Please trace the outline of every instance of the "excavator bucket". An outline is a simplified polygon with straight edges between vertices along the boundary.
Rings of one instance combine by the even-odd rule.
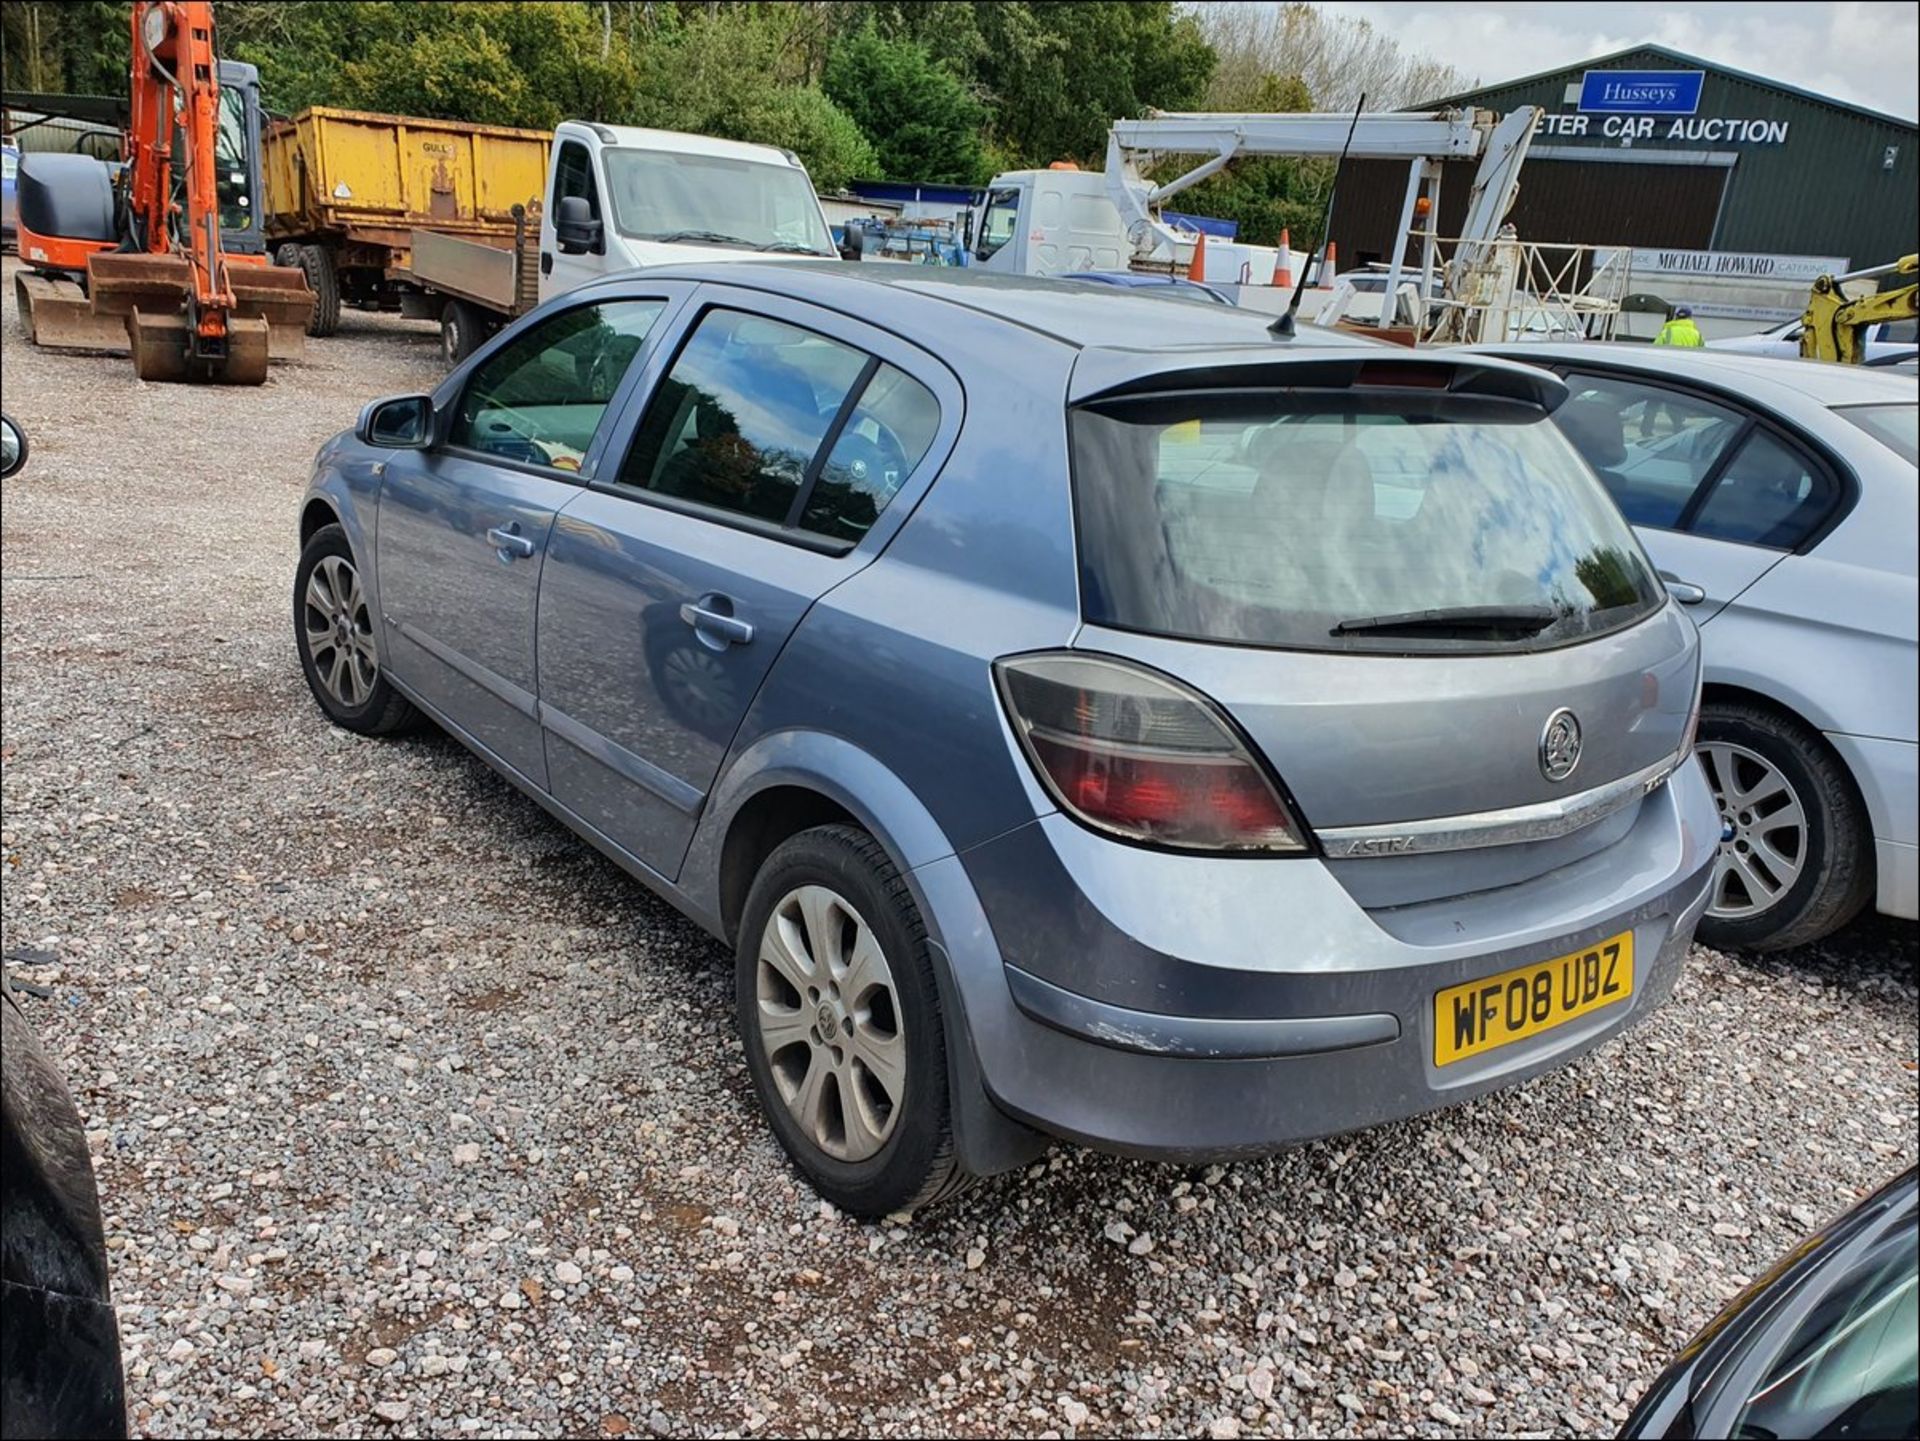
[[[198,349],[184,313],[149,313],[136,306],[125,318],[126,334],[131,344],[135,373],[144,381],[179,382],[207,382],[238,385],[259,385],[266,380],[268,365],[269,323],[256,317],[228,316],[223,353]]]
[[[258,384],[264,381],[268,359],[300,359],[304,354],[305,326],[315,298],[300,272],[279,267],[228,265],[228,283],[235,296],[235,310],[228,315],[225,357],[196,350],[187,321],[187,302],[194,286],[191,266],[182,256],[143,254],[101,254],[89,260],[89,280],[93,310],[99,316],[124,317],[123,344],[131,342],[137,374],[143,379]],[[163,354],[172,345],[179,353]]]
[[[96,315],[84,290],[71,279],[21,270],[16,276],[16,292],[22,324],[29,342],[53,348],[108,353],[124,353],[129,342],[117,317]]]
[[[281,266],[228,263],[228,283],[235,300],[235,314],[244,318],[257,318],[267,322],[270,355],[273,360],[298,360],[304,357],[307,328],[317,299],[301,270]]]

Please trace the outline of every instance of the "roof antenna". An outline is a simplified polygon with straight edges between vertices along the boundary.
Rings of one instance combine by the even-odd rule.
[[[1366,97],[1363,92],[1359,99],[1336,165],[1323,216],[1320,247],[1303,268],[1287,308],[1268,328],[1268,333],[1279,341],[1292,341],[1296,332],[1296,318],[1308,280],[1324,256],[1338,182],[1358,120],[1364,109]]]

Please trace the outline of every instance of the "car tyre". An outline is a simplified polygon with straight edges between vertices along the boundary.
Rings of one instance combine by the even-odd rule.
[[[344,529],[336,522],[318,529],[303,550],[296,570],[293,605],[296,645],[307,683],[322,711],[332,723],[360,735],[385,736],[417,726],[420,712],[390,684],[379,664],[369,601]]]
[[[289,241],[283,243],[276,248],[273,255],[273,264],[278,267],[292,269],[303,269],[302,248],[298,242]]]
[[[1874,880],[1871,834],[1864,806],[1840,759],[1813,730],[1786,715],[1755,705],[1720,701],[1703,708],[1697,749],[1722,815],[1724,838],[1716,861],[1708,909],[1697,930],[1700,942],[1718,949],[1769,951],[1802,945],[1828,935],[1853,918],[1872,896]],[[1739,859],[1753,863],[1752,851],[1763,841],[1765,822],[1793,814],[1777,789],[1770,801],[1759,793],[1783,781],[1785,801],[1798,805],[1799,837],[1789,860],[1798,863],[1789,880],[1784,872],[1760,870],[1760,883],[1784,882],[1769,902],[1756,908],[1754,888],[1739,876]],[[1742,805],[1743,795],[1759,799],[1756,805]]]
[[[736,958],[736,1020],[756,1094],[781,1147],[822,1196],[847,1213],[870,1219],[913,1210],[955,1194],[971,1182],[955,1156],[942,1011],[925,926],[905,880],[876,838],[851,826],[831,825],[804,831],[777,847],[759,870],[742,912]],[[839,1014],[840,1031],[822,1033],[832,1012]]]
[[[442,310],[440,323],[442,356],[449,366],[456,365],[472,354],[485,339],[485,326],[477,307],[462,299],[449,298]]]
[[[341,296],[338,272],[331,251],[323,246],[305,245],[300,248],[300,262],[309,287],[315,295],[315,302],[306,333],[314,337],[329,337],[337,332],[341,310]]]

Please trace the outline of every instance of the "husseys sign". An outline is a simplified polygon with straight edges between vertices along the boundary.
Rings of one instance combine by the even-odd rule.
[[[1692,115],[1697,112],[1704,76],[1702,71],[1655,70],[1651,71],[1585,71],[1577,105],[1581,112],[1591,113]]]
[[[1741,144],[1785,144],[1790,122],[1775,119],[1698,115],[1705,72],[1696,70],[1589,70],[1577,86],[1568,84],[1565,99],[1575,110],[1543,116],[1541,133],[1551,137],[1611,141],[1626,147],[1645,141],[1700,145]]]

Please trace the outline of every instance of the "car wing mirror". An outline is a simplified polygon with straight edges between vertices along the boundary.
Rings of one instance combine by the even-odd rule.
[[[12,417],[0,414],[0,479],[9,478],[23,468],[28,454],[28,444],[25,432]]]
[[[559,199],[555,213],[555,232],[557,248],[564,254],[599,253],[603,238],[603,222],[593,217],[589,202],[582,196],[566,196]]]
[[[432,444],[434,415],[431,397],[424,395],[400,395],[374,400],[364,407],[355,426],[355,437],[367,445],[388,449],[426,449]]]

